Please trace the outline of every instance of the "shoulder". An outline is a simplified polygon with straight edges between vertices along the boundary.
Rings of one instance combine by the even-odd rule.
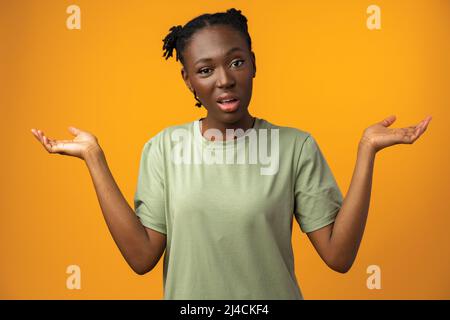
[[[159,131],[151,137],[145,142],[145,146],[152,144],[153,145],[158,145],[162,147],[163,146],[168,142],[170,142],[170,139],[173,133],[173,132],[180,131],[190,131],[192,128],[194,120],[193,121],[189,122],[179,124],[175,124],[167,127]]]
[[[162,161],[171,148],[171,139],[172,133],[178,130],[189,130],[192,128],[193,122],[189,122],[187,123],[177,124],[169,126],[158,131],[145,141],[141,149],[141,157],[145,158],[158,159]]]
[[[302,146],[308,139],[313,137],[310,132],[297,128],[275,124],[264,119],[260,119],[260,129],[269,129],[271,130],[276,129],[279,133],[280,142],[282,143],[284,142],[289,145]]]

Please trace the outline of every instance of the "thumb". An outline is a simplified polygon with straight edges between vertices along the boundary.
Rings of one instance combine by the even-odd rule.
[[[68,129],[71,134],[75,136],[76,136],[81,133],[81,129],[80,131],[78,128],[71,126],[69,126]]]
[[[388,127],[394,123],[396,119],[396,116],[394,115],[392,115],[386,118],[382,121],[379,123],[386,127]]]

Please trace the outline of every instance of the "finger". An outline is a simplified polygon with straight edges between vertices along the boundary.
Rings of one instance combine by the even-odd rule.
[[[43,143],[45,147],[50,153],[54,153],[54,147],[57,143],[58,142],[53,139],[50,139],[50,138],[44,135],[43,136]]]
[[[395,115],[391,115],[380,122],[383,126],[388,127],[394,123],[396,119],[396,116]]]
[[[419,136],[421,135],[423,128],[423,124],[420,124],[419,126],[418,124],[414,131],[414,135],[418,137]]]
[[[422,121],[419,129],[420,131],[420,136],[427,128],[428,124],[431,119],[428,118]]]
[[[43,141],[43,137],[44,133],[42,130],[38,130],[38,134],[42,144]]]
[[[424,125],[425,129],[427,128],[429,123],[430,123],[432,119],[431,115],[427,117],[424,121]]]
[[[50,142],[49,143],[49,138],[44,135],[43,136],[43,141],[44,147],[48,150],[46,151],[52,152],[52,146]]]
[[[40,142],[41,142],[36,129],[31,129],[31,131],[34,137]]]
[[[408,127],[408,128],[412,128],[414,130],[418,129],[417,128],[422,126],[424,122],[424,120],[421,121],[415,125],[413,126]]]
[[[414,126],[410,126],[406,128],[411,128],[415,130],[416,128],[421,127],[424,125],[426,125],[430,122],[432,118],[431,116],[427,116],[427,117],[418,123]]]
[[[50,151],[47,145],[46,137],[44,136],[42,136],[41,141],[41,143],[45,149],[49,152],[50,152]]]
[[[428,122],[426,122],[422,127],[422,132],[423,134],[426,130],[428,126]]]
[[[41,139],[41,133],[39,132],[42,132],[38,129],[37,128],[36,133],[38,138]]]
[[[71,134],[75,136],[79,135],[81,132],[81,130],[75,127],[71,126],[69,126],[68,129]]]
[[[50,138],[46,136],[44,136],[45,142],[47,146],[51,147],[56,144],[56,140]]]
[[[48,149],[50,153],[57,153],[62,151],[60,146],[64,144],[54,141],[52,142],[48,145]]]
[[[417,128],[417,130],[415,132],[409,133],[404,137],[405,142],[411,144],[415,142],[420,136],[422,133],[421,129],[419,128]]]
[[[44,135],[43,131],[39,130],[38,129],[38,133],[41,144],[43,144],[45,147],[44,142]]]
[[[419,122],[415,125],[412,125],[405,128],[409,128],[414,130],[421,125],[424,121],[425,120],[423,120]]]
[[[417,126],[412,129],[409,129],[409,133],[413,135],[417,135],[420,136],[423,131],[423,128],[424,124],[422,121],[421,123],[417,125]]]
[[[414,131],[413,135],[414,137],[414,141],[420,137],[422,135],[423,131],[423,126],[421,125],[422,126],[418,126],[418,128]]]
[[[62,142],[66,140],[60,141],[51,140],[44,136],[45,142],[45,146],[48,152],[51,153],[58,153],[64,151],[64,142]]]
[[[416,125],[415,126],[411,126],[404,128],[403,129],[410,133],[414,134],[422,132],[423,128],[427,125],[427,123],[426,119],[424,119]]]
[[[424,122],[422,123],[418,126],[414,132],[414,134],[413,134],[415,138],[414,140],[418,140],[416,139],[418,138],[425,132],[427,124]]]
[[[54,140],[53,140],[48,137],[44,135],[43,136],[43,144],[46,149],[49,153],[52,153],[52,147],[54,143]]]
[[[428,116],[420,122],[418,126],[420,126],[422,128],[426,128],[431,120],[433,118],[430,116]]]

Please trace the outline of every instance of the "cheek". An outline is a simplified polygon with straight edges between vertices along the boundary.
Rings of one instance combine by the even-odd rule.
[[[197,96],[201,101],[205,101],[205,98],[208,99],[208,95],[209,97],[211,91],[210,87],[211,87],[209,83],[206,81],[194,81],[196,82],[191,82],[192,88],[194,89]]]
[[[248,68],[243,72],[242,73],[240,77],[241,81],[241,82],[247,86],[251,84],[253,80],[253,70],[252,68]]]
[[[245,93],[250,96],[251,94],[252,89],[253,85],[253,79],[252,74],[249,74],[247,78],[243,81],[242,86],[245,87]]]
[[[203,81],[197,81],[196,85],[195,85],[197,96],[202,103],[203,107],[204,106],[208,111],[212,105],[213,108],[215,104],[214,96],[215,98],[216,91],[215,86],[215,82],[208,79],[208,80],[204,79]]]
[[[213,89],[214,91],[215,84],[215,80],[211,77],[209,78],[201,79],[197,81],[196,80],[195,87],[197,92],[202,94],[202,97],[208,96]]]

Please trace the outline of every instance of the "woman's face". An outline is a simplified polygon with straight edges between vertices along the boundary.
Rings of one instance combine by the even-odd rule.
[[[244,117],[249,117],[248,108],[251,99],[253,79],[256,73],[255,54],[249,50],[245,37],[231,26],[221,25],[216,25],[202,28],[194,34],[186,46],[183,55],[185,65],[182,69],[182,76],[189,89],[196,92],[198,98],[208,111],[208,118],[220,123],[234,123],[242,121]],[[218,101],[227,96],[239,100],[233,103],[219,103]]]

